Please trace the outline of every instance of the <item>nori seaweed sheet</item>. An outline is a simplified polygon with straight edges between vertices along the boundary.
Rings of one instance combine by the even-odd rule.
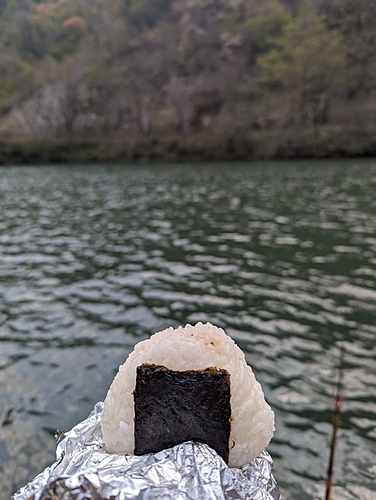
[[[227,463],[229,454],[229,439],[231,427],[230,382],[230,375],[225,369],[210,368],[199,370],[174,371],[160,365],[144,364],[137,368],[136,387],[134,392],[135,424],[135,455],[140,455],[157,452],[187,441],[195,441],[205,443],[215,450]]]

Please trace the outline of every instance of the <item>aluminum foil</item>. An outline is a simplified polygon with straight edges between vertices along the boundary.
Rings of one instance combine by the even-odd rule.
[[[278,487],[272,474],[272,460],[269,454],[265,451],[241,468],[229,468],[218,454],[207,445],[194,442],[186,442],[158,453],[141,456],[109,454],[104,451],[100,425],[103,403],[99,402],[88,418],[66,433],[58,433],[57,460],[52,466],[47,468],[32,481],[13,495],[12,500],[128,500],[132,499],[143,500],[232,500],[236,499],[257,500],[282,500]]]

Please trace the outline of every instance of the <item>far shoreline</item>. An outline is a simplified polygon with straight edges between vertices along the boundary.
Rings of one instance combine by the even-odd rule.
[[[113,139],[108,138],[47,140],[26,138],[16,138],[0,139],[0,166],[54,163],[58,164],[115,162],[120,163],[195,163],[213,161],[241,161],[326,159],[365,158],[376,157],[376,129],[355,130],[329,126],[323,126],[319,128],[279,129],[255,130],[213,135],[205,132],[173,137],[152,137]]]

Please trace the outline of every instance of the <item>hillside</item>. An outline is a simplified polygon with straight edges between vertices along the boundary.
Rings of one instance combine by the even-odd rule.
[[[296,0],[119,0],[0,0],[0,161],[127,159],[147,158],[164,159],[255,158],[364,155],[375,153],[374,124],[376,113],[376,43],[373,32],[376,21],[376,0],[312,0],[311,4]]]

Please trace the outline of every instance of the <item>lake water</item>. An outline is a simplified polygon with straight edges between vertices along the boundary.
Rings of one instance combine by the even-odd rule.
[[[334,474],[334,500],[375,499],[376,483],[376,160],[149,166],[45,166],[0,168],[0,500],[8,499],[11,494],[54,460],[56,429],[67,430],[87,416],[96,402],[103,399],[119,364],[123,362],[136,342],[167,326],[208,321],[225,328],[244,351],[276,415],[276,434],[269,448],[275,463],[275,475],[286,500],[323,499],[329,453],[334,389],[341,343],[345,352],[345,394]]]

